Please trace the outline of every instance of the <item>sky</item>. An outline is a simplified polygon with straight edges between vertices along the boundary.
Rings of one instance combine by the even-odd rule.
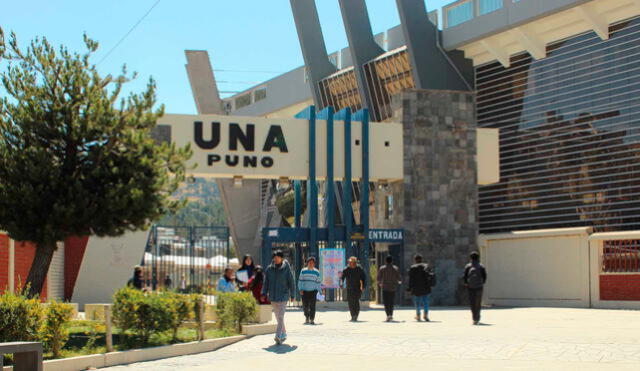
[[[0,25],[6,33],[14,31],[20,43],[25,45],[36,36],[45,37],[54,45],[64,44],[73,51],[84,51],[82,36],[84,32],[101,44],[93,59],[103,75],[119,73],[124,63],[129,70],[138,72],[139,77],[128,86],[129,91],[142,91],[151,75],[157,81],[159,102],[164,104],[166,113],[196,114],[196,110],[184,66],[186,62],[184,49],[208,50],[220,90],[224,92],[241,91],[302,65],[303,61],[292,15],[289,0],[161,0],[141,23],[109,55],[108,53],[131,28],[159,0],[34,0],[28,1],[0,0]],[[329,53],[348,46],[337,0],[316,0],[327,48]],[[399,24],[399,18],[394,0],[366,0],[374,34],[382,32]],[[427,0],[427,10],[439,9],[454,0]]]

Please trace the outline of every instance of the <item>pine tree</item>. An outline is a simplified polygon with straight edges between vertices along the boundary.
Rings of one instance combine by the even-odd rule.
[[[84,35],[85,53],[70,52],[65,46],[55,48],[44,38],[35,38],[24,51],[19,46],[14,33],[5,39],[0,28],[0,58],[7,67],[0,74],[1,83],[6,93],[0,101],[0,230],[5,230],[14,240],[34,242],[38,247],[26,282],[30,287],[29,295],[33,297],[41,292],[57,242],[72,236],[118,236],[130,231],[145,229],[155,220],[184,206],[182,202],[172,199],[171,195],[185,178],[186,162],[191,155],[190,147],[178,148],[170,143],[159,144],[152,139],[151,133],[163,111],[163,106],[156,107],[156,84],[151,78],[144,92],[121,96],[122,86],[136,77],[123,67],[121,75],[101,77],[90,60],[99,44]]]

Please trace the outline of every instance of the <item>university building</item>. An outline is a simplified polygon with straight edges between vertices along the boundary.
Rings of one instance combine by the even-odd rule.
[[[492,276],[485,300],[490,304],[634,307],[640,300],[640,191],[638,93],[640,58],[640,1],[629,0],[459,0],[428,14],[423,1],[396,0],[401,24],[385,32],[373,35],[364,0],[339,0],[349,46],[330,55],[326,50],[314,0],[291,0],[291,4],[305,65],[224,100],[226,114],[249,116],[290,117],[312,103],[319,109],[332,105],[336,110],[369,108],[373,120],[404,123],[405,179],[401,184],[376,184],[370,200],[373,227],[405,227],[406,247],[401,261],[406,268],[415,252],[423,253],[436,267],[442,280],[433,298],[442,303],[453,303],[462,297],[458,275],[470,250],[480,249]],[[478,128],[499,129],[499,182],[482,182],[477,150]],[[276,210],[267,202],[274,183],[257,182],[262,206],[251,218],[257,229],[279,223]]]

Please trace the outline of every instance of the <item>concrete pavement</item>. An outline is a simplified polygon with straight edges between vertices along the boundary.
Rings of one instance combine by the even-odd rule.
[[[273,346],[273,335],[258,336],[213,352],[117,367],[112,369],[145,370],[198,370],[247,368],[251,369],[298,370],[362,369],[379,370],[428,368],[435,369],[550,369],[613,370],[640,369],[640,311],[542,308],[506,308],[484,309],[482,318],[483,326],[472,326],[469,310],[459,308],[434,308],[431,313],[432,323],[415,322],[413,309],[404,308],[395,312],[396,323],[384,323],[384,310],[373,309],[363,312],[358,323],[350,323],[347,311],[320,312],[317,316],[318,326],[303,326],[303,315],[299,310],[289,311],[286,316],[289,338],[283,346]]]

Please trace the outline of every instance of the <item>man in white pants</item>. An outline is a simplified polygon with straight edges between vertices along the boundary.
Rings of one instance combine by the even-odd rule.
[[[287,338],[284,320],[284,316],[288,299],[294,300],[295,292],[295,280],[290,265],[284,258],[282,251],[277,251],[271,264],[267,269],[265,273],[265,279],[263,287],[262,295],[267,297],[271,302],[277,322],[277,328],[275,340],[278,345],[283,343]]]

